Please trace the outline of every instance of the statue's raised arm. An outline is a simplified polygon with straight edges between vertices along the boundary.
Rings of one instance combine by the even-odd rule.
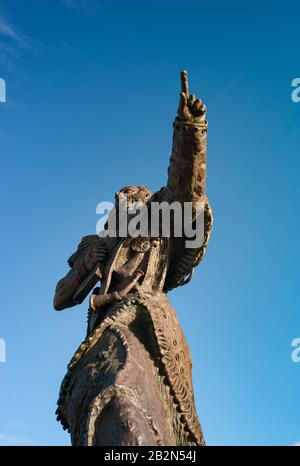
[[[197,100],[193,94],[189,95],[187,73],[186,71],[181,71],[181,87],[180,100],[178,110],[178,114],[174,122],[173,146],[168,173],[168,179],[165,194],[169,202],[175,201],[186,202],[190,202],[205,201],[206,159],[207,132],[206,107],[199,98]]]
[[[203,238],[199,246],[192,248],[186,247],[186,237],[173,238],[168,272],[164,289],[168,291],[176,286],[186,283],[192,275],[194,269],[203,258],[212,228],[212,211],[206,195],[206,162],[207,132],[208,126],[206,118],[206,106],[194,94],[189,94],[187,72],[181,71],[181,87],[180,100],[177,115],[173,124],[174,128],[172,150],[168,172],[168,178],[166,186],[162,191],[162,199],[170,203],[176,201],[182,203],[192,203],[192,223],[199,214],[199,206],[202,206]]]

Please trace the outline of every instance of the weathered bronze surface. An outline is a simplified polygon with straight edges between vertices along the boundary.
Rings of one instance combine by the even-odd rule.
[[[68,371],[62,383],[58,403],[57,418],[70,433],[73,445],[201,445],[205,444],[195,407],[192,380],[192,365],[189,349],[175,313],[167,299],[166,292],[189,281],[194,269],[203,258],[212,228],[212,213],[205,191],[206,169],[206,141],[207,133],[206,108],[201,101],[188,93],[187,73],[183,71],[181,75],[181,92],[178,113],[174,123],[173,145],[166,186],[153,195],[143,186],[123,188],[116,196],[117,202],[121,194],[127,194],[129,201],[143,200],[149,207],[153,201],[174,201],[195,203],[201,199],[205,205],[204,240],[198,248],[186,248],[185,237],[101,238],[95,234],[82,238],[77,250],[68,260],[70,271],[57,285],[54,300],[54,309],[59,310],[79,304],[100,279],[101,287],[95,288],[91,295],[86,338],[76,351],[68,367]]]

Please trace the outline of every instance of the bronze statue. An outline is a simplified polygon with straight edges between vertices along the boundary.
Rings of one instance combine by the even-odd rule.
[[[92,235],[82,238],[77,250],[68,260],[70,271],[57,285],[54,301],[55,310],[60,310],[81,303],[97,282],[101,281],[101,287],[96,287],[91,294],[86,338],[77,350],[68,367],[68,371],[62,383],[58,403],[57,418],[70,433],[73,445],[105,445],[114,446],[137,445],[201,445],[205,444],[195,407],[192,380],[192,365],[189,349],[175,313],[167,299],[167,292],[189,280],[194,269],[203,258],[212,228],[212,213],[205,191],[206,169],[206,148],[207,126],[205,105],[188,92],[187,74],[184,70],[181,74],[181,90],[178,114],[174,123],[173,145],[166,186],[153,195],[145,186],[127,186],[116,194],[116,209],[121,196],[126,195],[129,202],[142,201],[149,208],[153,202],[191,202],[196,216],[195,204],[201,200],[204,206],[204,234],[202,244],[196,248],[186,247],[186,237],[169,236],[119,237],[114,238]]]

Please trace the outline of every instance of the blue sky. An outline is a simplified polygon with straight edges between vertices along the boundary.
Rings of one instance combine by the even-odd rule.
[[[190,89],[205,100],[209,124],[207,192],[214,211],[215,225],[205,259],[190,285],[173,291],[170,296],[188,340],[193,357],[193,373],[196,402],[207,443],[212,445],[290,445],[300,440],[299,405],[300,364],[292,363],[291,341],[300,336],[299,261],[300,131],[300,105],[291,100],[291,81],[300,76],[299,50],[300,42],[299,28],[300,8],[295,2],[180,1],[88,0],[0,0],[0,77],[7,81],[7,103],[0,104],[1,204],[1,298],[0,337],[6,340],[7,362],[0,365],[0,444],[68,445],[69,439],[54,417],[60,382],[70,358],[85,334],[87,304],[59,313],[52,311],[53,293],[57,280],[67,272],[67,260],[83,235],[94,233],[97,220],[95,210],[98,202],[113,200],[115,191],[125,184],[146,184],[154,191],[164,185],[171,147],[172,123],[178,105],[179,73],[183,67],[189,71]]]

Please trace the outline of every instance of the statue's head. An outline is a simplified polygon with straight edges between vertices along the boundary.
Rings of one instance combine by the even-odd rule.
[[[118,206],[120,201],[124,199],[125,200],[126,198],[128,207],[129,207],[135,203],[147,203],[150,199],[152,195],[151,191],[145,186],[130,186],[130,185],[124,187],[117,192],[116,191],[115,197],[115,201],[116,207]]]
[[[125,221],[127,222],[137,214],[137,212],[141,212],[141,208],[151,199],[152,195],[151,191],[145,186],[130,186],[132,185],[121,188],[118,192],[115,193],[115,207],[114,211],[116,226],[118,231],[120,227],[119,221]],[[114,221],[112,223],[114,226]],[[125,213],[125,217],[123,216]]]

